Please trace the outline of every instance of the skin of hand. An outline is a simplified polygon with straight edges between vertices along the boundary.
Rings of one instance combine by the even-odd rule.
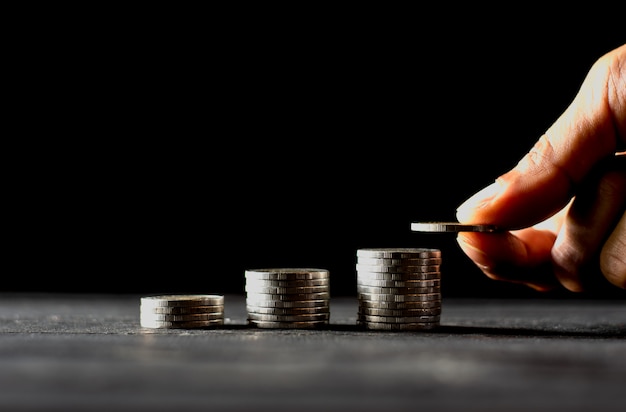
[[[626,290],[626,121],[626,43],[599,58],[590,69],[573,101],[514,168],[468,199],[457,210],[457,219],[463,224],[495,224],[511,230],[492,234],[461,232],[456,239],[462,250],[489,278],[523,284],[540,291],[547,291],[562,286],[573,292],[582,292],[599,279]]]

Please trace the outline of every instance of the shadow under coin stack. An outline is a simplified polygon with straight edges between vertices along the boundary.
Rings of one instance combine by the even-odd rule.
[[[420,330],[437,328],[440,324],[441,304],[441,251],[437,249],[413,248],[366,248],[357,250],[357,261],[356,265],[358,306],[357,324],[369,330]]]
[[[314,329],[323,327],[329,324],[330,312],[330,284],[329,271],[324,269],[300,268],[279,268],[275,269],[258,269],[245,271],[245,283],[247,316],[248,324],[259,328],[276,329]]]
[[[165,295],[142,297],[140,305],[140,323],[142,327],[151,328],[176,328],[181,329],[210,328],[220,326],[224,324],[224,296],[220,295],[203,295]]]

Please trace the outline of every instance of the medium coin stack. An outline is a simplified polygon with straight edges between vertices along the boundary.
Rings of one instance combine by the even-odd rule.
[[[177,328],[181,329],[208,328],[220,326],[224,324],[224,296],[220,295],[205,294],[197,295],[186,295],[163,295],[142,297],[140,307],[140,323],[142,327],[151,328]]]
[[[313,329],[323,327],[329,323],[330,315],[330,284],[329,271],[324,269],[304,268],[278,268],[274,269],[257,269],[245,271],[245,283],[247,318],[248,324],[259,328],[276,329]]]
[[[413,248],[366,248],[357,250],[357,261],[356,265],[358,306],[357,324],[367,329],[376,330],[417,330],[432,329],[440,325],[441,303],[441,251],[437,249]]]

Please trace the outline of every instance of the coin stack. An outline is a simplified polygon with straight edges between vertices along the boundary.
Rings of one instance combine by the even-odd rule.
[[[163,295],[142,297],[140,307],[140,323],[142,327],[151,328],[176,328],[181,329],[208,328],[220,326],[224,324],[224,296],[220,295],[205,294],[199,295],[186,295]]]
[[[442,260],[440,250],[420,248],[366,248],[357,250],[357,289],[358,303],[357,324],[367,329],[376,330],[417,330],[432,329],[439,326],[441,310],[441,291],[440,287],[441,277],[440,267]]]
[[[329,271],[324,269],[302,268],[278,268],[274,269],[257,269],[245,271],[245,283],[247,318],[248,324],[259,328],[276,329],[313,329],[323,327],[329,323],[330,313],[330,284]]]

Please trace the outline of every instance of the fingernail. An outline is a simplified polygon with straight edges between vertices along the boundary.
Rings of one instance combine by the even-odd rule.
[[[474,245],[471,240],[467,238],[463,233],[459,233],[457,237],[457,241],[460,247],[467,256],[476,264],[483,270],[488,271],[492,266],[493,268],[493,263],[484,252]]]
[[[495,181],[495,182],[484,188],[473,195],[458,207],[456,213],[457,220],[461,222],[470,221],[473,215],[475,210],[486,207],[502,190],[503,186],[499,181]]]

